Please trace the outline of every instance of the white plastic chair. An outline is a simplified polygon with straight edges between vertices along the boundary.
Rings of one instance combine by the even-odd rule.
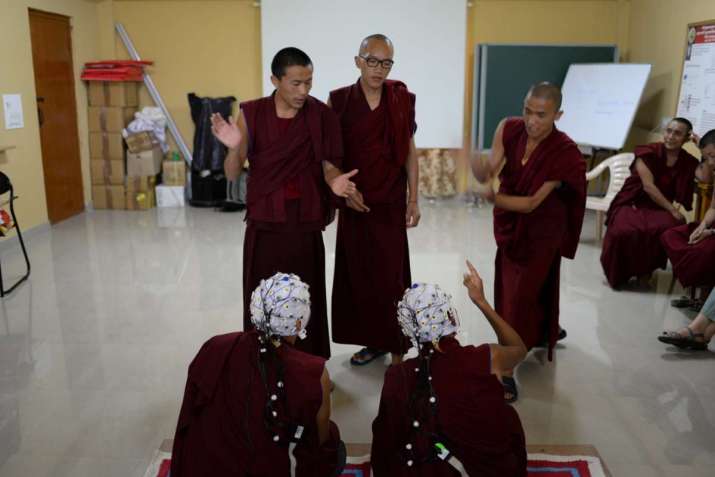
[[[613,200],[623,186],[625,181],[631,174],[630,167],[635,158],[634,153],[622,153],[607,158],[586,174],[587,181],[591,181],[599,176],[608,168],[610,176],[608,187],[604,197],[587,197],[586,204],[586,209],[595,210],[597,215],[596,232],[598,241],[601,241],[604,220],[606,211],[608,210]]]

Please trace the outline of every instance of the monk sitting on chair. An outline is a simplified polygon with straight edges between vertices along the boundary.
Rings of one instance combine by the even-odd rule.
[[[715,229],[715,201],[711,201],[702,218],[696,217],[698,221],[673,228],[662,234],[661,242],[672,264],[674,275],[684,287],[710,286],[715,284]],[[696,178],[700,184],[712,187],[715,164],[715,130],[711,130],[705,134],[699,142],[702,158],[701,162],[696,172]],[[673,305],[678,306],[680,300],[676,300]],[[686,307],[691,301],[687,299]]]
[[[483,344],[479,346],[463,346],[454,338],[459,328],[456,310],[452,307],[451,297],[435,285],[419,283],[407,290],[398,306],[398,319],[403,331],[418,349],[418,356],[388,368],[382,392],[378,415],[373,423],[372,466],[376,477],[441,477],[460,475],[506,477],[527,476],[524,433],[517,412],[504,401],[502,387],[497,376],[517,365],[526,355],[526,346],[516,331],[494,311],[485,298],[482,281],[474,267],[468,262],[469,273],[463,277],[471,299],[485,316],[497,335],[499,344]]]
[[[695,171],[698,165],[698,160],[683,149],[683,145],[691,139],[692,125],[686,118],[675,118],[667,124],[663,142],[635,147],[635,160],[631,168],[632,173],[612,202],[606,217],[607,232],[604,239],[601,262],[610,287],[620,289],[633,277],[638,277],[643,284],[657,268],[665,268],[668,259],[660,240],[662,233],[685,222],[684,217],[674,204],[674,200],[688,210],[692,209]]]
[[[308,286],[295,275],[279,273],[266,280],[262,280],[252,295],[250,307],[254,330],[215,336],[204,344],[190,365],[184,398],[179,417],[174,441],[171,468],[171,477],[285,477],[294,476],[315,477],[340,475],[345,461],[344,447],[335,424],[330,421],[330,380],[325,364],[325,359],[299,351],[294,346],[297,338],[304,339],[310,315],[311,303]]]

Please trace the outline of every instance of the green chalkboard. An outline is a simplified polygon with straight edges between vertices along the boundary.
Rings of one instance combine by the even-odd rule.
[[[570,65],[576,63],[612,63],[617,61],[618,51],[616,45],[596,45],[592,46],[568,45],[516,45],[478,44],[475,50],[474,101],[472,129],[473,147],[480,149],[489,149],[498,123],[504,117],[521,115],[524,97],[530,86],[541,81],[549,81],[561,86]]]

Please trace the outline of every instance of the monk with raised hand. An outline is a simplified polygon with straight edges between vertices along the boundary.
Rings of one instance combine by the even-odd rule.
[[[642,285],[646,284],[652,273],[658,268],[665,268],[667,261],[666,252],[661,242],[661,235],[669,229],[685,223],[685,219],[675,203],[679,204],[686,210],[692,210],[695,172],[698,165],[698,160],[682,148],[690,139],[693,125],[685,118],[674,118],[667,125],[662,142],[635,147],[635,160],[631,167],[631,174],[626,180],[623,187],[611,203],[606,218],[607,230],[604,239],[601,257],[601,263],[609,285],[615,289],[621,289],[632,277],[637,277]]]
[[[715,226],[715,200],[713,200],[700,222],[695,222],[678,226],[665,231],[661,236],[661,242],[673,267],[673,273],[684,287],[715,285]],[[711,130],[697,140],[701,153],[701,162],[696,171],[696,177],[700,182],[712,184],[715,167],[715,130]],[[688,306],[692,303],[689,298],[673,300],[674,306]]]
[[[462,346],[458,341],[459,321],[450,296],[436,285],[418,283],[406,290],[398,306],[398,320],[404,332],[418,350],[417,356],[387,370],[381,396],[378,415],[373,423],[372,466],[376,477],[449,477],[459,475],[505,477],[523,477],[527,476],[524,432],[517,412],[504,401],[499,375],[519,363],[526,356],[526,348],[518,333],[494,311],[486,299],[481,278],[471,263],[467,262],[468,272],[464,274],[463,282],[473,303],[477,306],[495,332],[498,343]]]
[[[312,86],[313,66],[309,57],[298,48],[284,48],[274,56],[271,66],[271,82],[276,89],[270,96],[242,103],[238,120],[225,121],[216,114],[212,119],[214,135],[230,149],[224,164],[228,180],[236,180],[246,161],[250,162],[250,177],[247,188],[247,225],[244,240],[243,266],[244,330],[251,329],[249,308],[251,291],[263,280],[279,270],[296,274],[309,285],[312,298],[311,322],[307,340],[298,343],[299,349],[326,358],[330,356],[325,280],[325,257],[322,231],[333,218],[333,204],[358,192],[353,179],[359,173],[355,169],[345,174],[340,170],[343,154],[340,125],[334,112],[323,103],[309,95]]]
[[[525,98],[522,117],[502,119],[496,130],[487,162],[476,156],[472,164],[474,175],[482,183],[489,182],[499,174],[500,186],[496,195],[490,185],[482,195],[494,203],[494,232],[497,245],[495,291],[495,309],[520,335],[528,349],[538,346],[548,346],[550,360],[555,342],[567,334],[559,325],[560,258],[575,258],[584,216],[586,195],[585,162],[577,146],[567,135],[556,128],[555,123],[562,115],[560,89],[549,83],[539,83],[531,88]],[[506,398],[510,403],[517,399],[517,389],[512,370],[507,370],[502,377]]]
[[[345,154],[343,165],[347,169],[360,169],[360,174],[352,178],[360,192],[349,195],[339,214],[332,299],[332,341],[363,346],[349,361],[354,365],[364,365],[390,351],[393,364],[400,362],[409,345],[395,318],[397,300],[411,282],[407,229],[418,225],[420,218],[418,203],[418,166],[413,136],[416,130],[415,115],[415,97],[403,82],[387,79],[394,64],[394,47],[390,39],[380,33],[363,38],[354,61],[361,74],[354,84],[332,91],[328,103],[340,118]]]

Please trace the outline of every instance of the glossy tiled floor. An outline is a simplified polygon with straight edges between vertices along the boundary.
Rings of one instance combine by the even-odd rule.
[[[84,214],[30,238],[33,272],[31,281],[0,302],[0,476],[142,476],[152,453],[174,430],[188,363],[206,337],[241,328],[241,248],[244,227],[241,216],[196,209],[141,212],[105,211]],[[613,292],[604,285],[593,235],[593,218],[588,216],[577,260],[565,262],[562,269],[562,322],[570,334],[550,364],[542,352],[533,353],[517,372],[523,396],[517,406],[531,444],[595,444],[615,476],[711,476],[715,467],[715,352],[693,355],[673,353],[654,339],[661,329],[687,323],[685,314],[669,307],[670,272],[657,273],[657,292]],[[465,256],[473,260],[492,289],[494,248],[490,210],[468,207],[458,201],[423,205],[423,223],[409,234],[414,280],[437,282],[454,295],[464,327],[463,342],[492,341],[488,326],[469,303],[460,283]],[[333,416],[347,441],[367,441],[370,437],[369,423],[375,414],[385,363],[352,370],[346,362],[354,347],[334,345],[329,368],[336,385]],[[329,290],[332,278],[335,226],[325,232]],[[18,255],[4,248],[2,258],[7,275],[21,270]]]

